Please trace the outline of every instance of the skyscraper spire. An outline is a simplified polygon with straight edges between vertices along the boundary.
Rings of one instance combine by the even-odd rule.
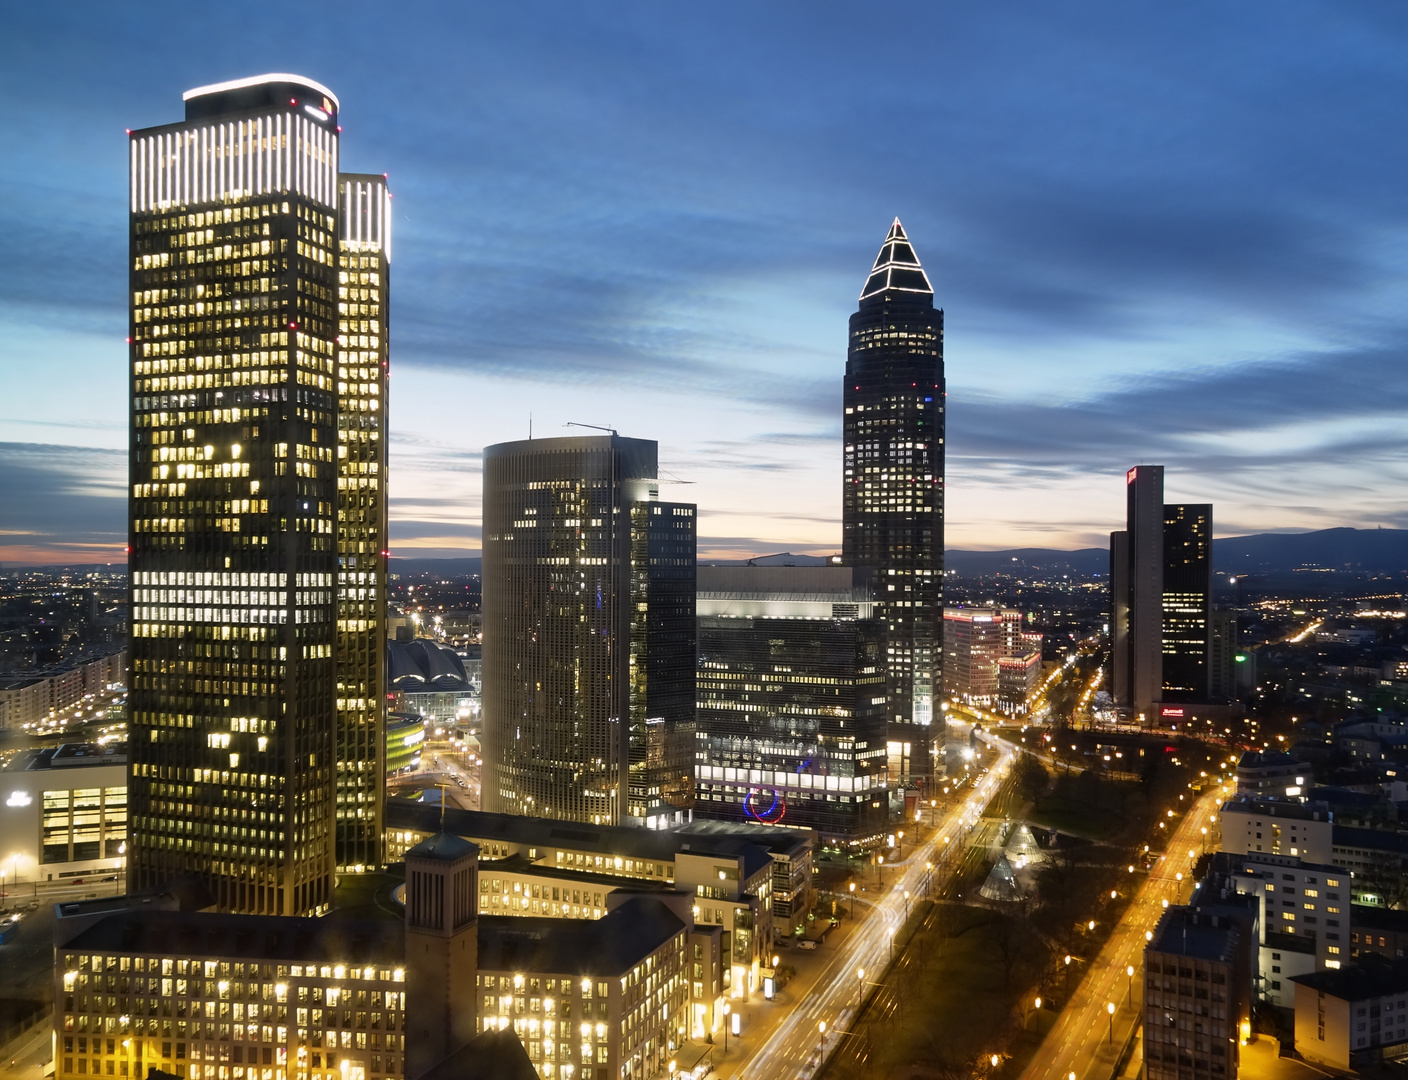
[[[905,232],[900,220],[896,217],[881,248],[860,296],[861,301],[891,293],[904,293],[928,296],[932,304],[933,289]]]

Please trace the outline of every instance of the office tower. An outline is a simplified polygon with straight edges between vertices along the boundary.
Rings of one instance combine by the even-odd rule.
[[[1162,700],[1174,702],[1207,702],[1210,691],[1210,662],[1212,504],[1164,505],[1162,624]]]
[[[1024,707],[1040,676],[1042,634],[1022,631],[1023,613],[1010,609],[972,608],[945,608],[944,613],[943,683],[945,696],[983,705],[1001,704],[1009,711],[1017,711]]]
[[[339,216],[338,102],[329,89],[296,75],[269,75],[199,88],[185,94],[186,120],[130,134],[130,272],[132,389],[129,526],[132,632],[129,868],[132,889],[150,888],[178,875],[198,875],[226,911],[293,915],[323,912],[331,900],[339,745],[338,680],[354,683],[355,661],[339,665],[339,534],[340,468],[339,313],[342,233],[365,218],[359,209]],[[357,572],[385,573],[375,562]]]
[[[612,434],[604,436],[519,441],[487,447],[484,466],[483,725],[484,768],[482,798],[484,809],[605,824],[632,823],[658,827],[685,818],[692,796],[695,643],[694,639],[695,507],[658,501],[657,443]]]
[[[943,689],[946,696],[980,704],[990,704],[997,698],[999,660],[1005,653],[1003,612],[987,609],[945,608],[944,615]]]
[[[777,824],[817,830],[826,842],[848,845],[874,843],[884,832],[887,816],[885,679],[872,571],[854,567],[708,566],[699,568],[697,609],[699,626],[696,817]]]
[[[850,319],[844,402],[843,559],[846,565],[871,568],[875,574],[887,677],[888,756],[891,779],[896,786],[927,780],[941,762],[943,727],[934,702],[941,676],[944,437],[943,311],[933,307],[933,289],[898,219],[894,220]]]
[[[1209,678],[1209,699],[1214,702],[1228,702],[1236,700],[1242,694],[1238,684],[1238,666],[1246,664],[1246,655],[1239,652],[1239,636],[1236,610],[1229,608],[1216,608],[1211,613],[1209,623],[1209,645],[1208,656]]]
[[[1162,646],[1164,557],[1163,466],[1138,466],[1126,472],[1127,528],[1111,537],[1113,691],[1116,702],[1151,720],[1162,693]]]
[[[382,863],[384,776],[386,772],[384,658],[386,636],[387,460],[388,281],[391,244],[390,196],[383,176],[343,174],[339,178],[338,342],[336,351],[338,400],[337,595],[337,809],[335,847],[337,866],[352,869]]]

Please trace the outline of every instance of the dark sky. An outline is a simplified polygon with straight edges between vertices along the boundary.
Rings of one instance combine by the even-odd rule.
[[[701,552],[833,551],[839,544],[840,394],[848,315],[891,219],[902,218],[947,313],[949,546],[1097,545],[1122,516],[1122,471],[1140,461],[1167,465],[1169,497],[1214,502],[1218,534],[1348,524],[1403,526],[1408,258],[1408,7],[1392,3],[1118,3],[905,4],[11,4],[0,35],[0,374],[0,559],[96,558],[121,549],[124,527],[126,130],[180,119],[184,89],[267,71],[295,71],[330,85],[342,99],[343,168],[388,173],[396,196],[392,305],[393,552],[448,555],[477,548],[481,447],[578,420],[660,440],[662,464],[685,485],[663,494],[701,504]]]

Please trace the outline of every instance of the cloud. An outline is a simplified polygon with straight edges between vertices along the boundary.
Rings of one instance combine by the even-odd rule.
[[[124,561],[126,535],[125,454],[88,447],[9,442],[0,444],[0,506],[4,507],[5,532],[0,535],[0,560],[25,562]]]

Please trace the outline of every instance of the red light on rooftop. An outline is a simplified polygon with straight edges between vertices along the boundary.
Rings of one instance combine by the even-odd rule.
[[[337,125],[336,131],[340,134],[343,130],[341,125]]]

